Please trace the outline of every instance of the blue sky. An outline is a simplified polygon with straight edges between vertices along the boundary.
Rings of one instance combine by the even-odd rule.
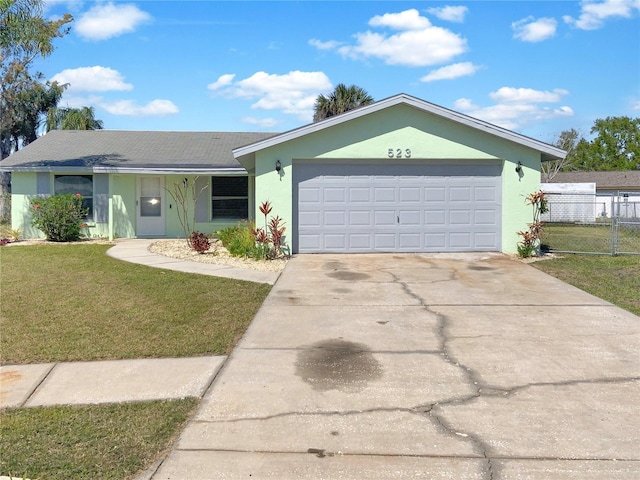
[[[61,106],[93,106],[107,129],[136,130],[229,131],[285,131],[312,122],[313,102],[319,93],[328,94],[337,83],[355,84],[366,89],[377,101],[403,92],[551,143],[562,130],[574,128],[587,137],[595,119],[610,116],[640,116],[640,0],[554,1],[411,1],[255,1],[105,1],[47,0],[45,16],[55,18],[67,12],[75,16],[70,35],[57,40],[55,53],[34,65],[48,79],[70,84],[62,100]]]

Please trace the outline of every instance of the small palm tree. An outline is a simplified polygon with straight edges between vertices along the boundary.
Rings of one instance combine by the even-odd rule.
[[[374,99],[362,88],[355,85],[347,86],[341,83],[336,86],[333,92],[326,96],[322,94],[318,96],[314,105],[314,114],[313,121],[315,122],[373,103]]]
[[[53,129],[70,130],[95,130],[104,128],[103,121],[95,119],[94,107],[83,107],[81,108],[53,108],[48,111],[46,120],[47,128],[47,132]]]

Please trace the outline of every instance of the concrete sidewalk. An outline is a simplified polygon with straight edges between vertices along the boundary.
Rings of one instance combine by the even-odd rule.
[[[0,407],[5,408],[87,404],[112,403],[172,399],[203,396],[226,359],[226,356],[209,356],[205,357],[148,359],[37,364],[25,365],[0,365]]]
[[[275,284],[280,274],[279,272],[263,271],[239,268],[223,265],[212,264],[176,259],[156,254],[149,251],[149,246],[157,240],[151,239],[124,239],[119,241],[107,251],[108,255],[114,258],[132,263],[136,263],[152,267],[183,272],[237,279],[259,283]]]

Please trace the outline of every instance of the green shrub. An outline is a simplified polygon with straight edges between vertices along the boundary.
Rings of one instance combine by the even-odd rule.
[[[270,221],[267,221],[267,215],[271,210],[269,201],[261,205],[260,210],[265,216],[265,229],[256,227],[254,221],[243,221],[234,226],[215,232],[222,244],[232,256],[250,258],[258,260],[270,260],[281,257],[285,248],[284,237],[285,228],[284,223],[280,217],[271,217]]]
[[[229,227],[225,229],[217,231],[216,234],[217,237],[225,248],[227,248],[232,239],[238,234],[240,229],[239,225]]]
[[[217,236],[224,246],[232,256],[239,257],[259,259],[266,258],[265,246],[256,243],[255,230],[253,222],[247,221],[242,221],[236,225],[217,232]]]
[[[79,240],[84,219],[87,214],[88,209],[82,207],[82,196],[79,194],[58,194],[50,197],[42,198],[35,198],[30,200],[32,219],[32,225],[42,231],[48,240],[56,242],[67,242]]]

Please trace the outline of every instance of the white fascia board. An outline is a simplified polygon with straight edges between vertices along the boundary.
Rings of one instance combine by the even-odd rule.
[[[134,174],[155,175],[196,175],[200,174],[213,175],[247,175],[247,171],[243,168],[239,167],[225,168],[157,168],[109,167],[106,166],[102,167],[93,167],[93,173],[100,173]]]
[[[551,145],[469,116],[425,101],[406,94],[400,94],[377,102],[373,104],[355,109],[346,113],[301,127],[253,144],[238,148],[232,151],[236,158],[312,133],[400,104],[405,104],[433,114],[449,120],[458,123],[539,151],[552,159],[559,158],[565,158],[567,152]]]
[[[90,167],[63,167],[41,166],[30,166],[26,167],[16,166],[14,167],[0,167],[0,171],[5,172],[60,172],[83,173],[92,173],[94,168]]]

